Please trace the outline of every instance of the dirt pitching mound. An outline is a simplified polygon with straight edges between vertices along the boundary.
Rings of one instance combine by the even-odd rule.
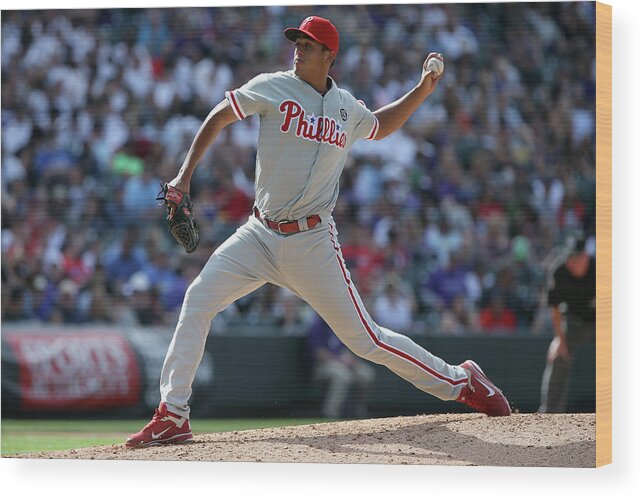
[[[195,434],[194,443],[138,449],[129,449],[122,445],[103,446],[65,451],[24,454],[14,457],[113,460],[165,460],[245,462],[400,464],[566,467],[595,467],[595,414],[517,414],[501,418],[491,418],[478,414],[442,414],[339,422],[212,434]]]

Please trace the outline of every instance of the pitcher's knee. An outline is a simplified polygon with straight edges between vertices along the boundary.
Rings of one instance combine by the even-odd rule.
[[[380,365],[388,365],[391,361],[391,350],[385,347],[389,342],[390,338],[386,329],[380,327],[373,322],[368,331],[364,330],[364,334],[358,335],[350,335],[342,336],[338,335],[351,351],[361,358]]]
[[[354,354],[363,359],[380,364],[381,364],[383,359],[381,350],[371,338],[366,336],[356,341],[352,341],[346,345]]]
[[[333,330],[337,336],[355,355],[366,360],[379,364],[384,364],[388,353],[380,347],[384,331],[375,323],[367,318],[368,327],[366,328],[361,321],[348,326],[333,328]]]

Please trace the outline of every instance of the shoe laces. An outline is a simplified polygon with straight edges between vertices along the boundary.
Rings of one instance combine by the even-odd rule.
[[[480,410],[483,405],[476,391],[473,381],[473,372],[465,368],[465,369],[468,374],[468,379],[466,387],[469,391],[465,398],[466,403],[470,406],[478,410]]]
[[[475,388],[473,384],[473,375],[472,371],[466,368],[464,368],[464,369],[467,374],[467,388],[473,393],[475,393]]]
[[[147,429],[153,426],[154,424],[162,421],[164,416],[161,413],[157,408],[155,411],[154,415],[151,420],[143,429]]]

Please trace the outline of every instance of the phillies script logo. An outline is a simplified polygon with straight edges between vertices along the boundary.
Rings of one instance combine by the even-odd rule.
[[[325,116],[307,116],[301,105],[295,101],[291,100],[286,100],[281,103],[279,107],[280,112],[284,114],[284,120],[280,128],[283,133],[287,133],[294,123],[296,136],[319,143],[328,143],[341,149],[345,148],[347,139],[346,132],[341,130],[341,126],[335,119]]]

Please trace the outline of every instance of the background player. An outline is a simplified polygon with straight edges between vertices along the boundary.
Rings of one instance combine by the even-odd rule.
[[[510,415],[510,408],[506,399],[472,360],[458,366],[450,365],[426,351],[407,337],[377,325],[366,311],[344,262],[332,213],[338,194],[338,183],[351,145],[361,138],[378,141],[398,129],[436,88],[441,75],[426,68],[432,58],[444,62],[440,54],[430,53],[423,67],[420,82],[403,97],[373,113],[347,91],[339,88],[328,75],[339,49],[339,35],[330,21],[311,15],[297,28],[286,29],[285,36],[295,44],[292,70],[259,75],[238,89],[226,93],[226,98],[213,109],[200,128],[182,166],[170,185],[188,194],[193,172],[202,156],[224,127],[253,114],[261,116],[255,178],[255,207],[247,222],[216,250],[186,293],[176,329],[166,357],[161,375],[161,403],[150,423],[127,439],[127,446],[142,446],[191,440],[188,402],[194,377],[202,356],[211,321],[215,315],[236,300],[267,283],[285,287],[310,304],[329,325],[344,344],[359,356],[385,366],[420,389],[443,400],[458,400],[491,416]]]
[[[596,264],[594,259],[586,250],[586,241],[584,237],[577,237],[570,253],[562,264],[555,268],[547,298],[551,313],[554,336],[548,351],[546,367],[543,374],[542,383],[540,412],[561,413],[566,411],[574,357],[579,347],[585,344],[596,341]]]
[[[366,398],[375,381],[376,373],[372,365],[363,361],[354,355],[343,345],[325,322],[319,316],[315,316],[308,330],[308,342],[312,363],[312,373],[315,380],[327,383],[322,409],[322,415],[329,419],[338,419],[345,413],[357,418],[363,418],[367,416],[367,409]]]

